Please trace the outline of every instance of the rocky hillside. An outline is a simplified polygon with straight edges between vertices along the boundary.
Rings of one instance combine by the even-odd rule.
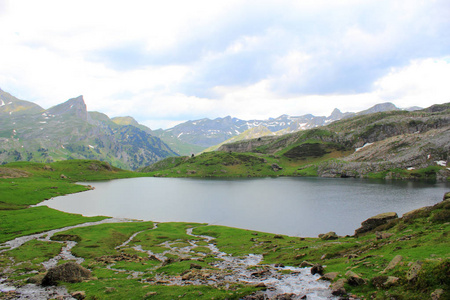
[[[167,130],[157,130],[154,133],[182,155],[188,155],[199,152],[204,149],[210,147],[214,147],[220,144],[236,141],[234,138],[253,128],[263,127],[267,129],[267,135],[280,135],[323,126],[335,121],[351,117],[386,111],[394,111],[401,110],[391,103],[378,104],[366,110],[356,113],[347,112],[343,113],[338,109],[334,109],[330,116],[316,116],[309,114],[298,116],[281,115],[277,118],[272,118],[265,120],[243,120],[229,116],[224,118],[217,118],[213,120],[207,118],[198,120],[185,122]],[[201,150],[194,152],[187,152],[180,148],[181,144],[185,147],[189,144],[190,150],[194,150],[195,146]],[[238,140],[242,139],[239,136]]]
[[[6,92],[0,91],[0,141],[2,146],[0,150],[0,162],[24,161],[49,162],[68,159],[94,159],[106,161],[117,167],[128,169],[135,169],[155,162],[169,156],[177,155],[160,139],[150,134],[151,130],[129,118],[112,120],[104,114],[96,112],[88,112],[82,96],[77,97],[46,110],[30,102],[17,99]]]
[[[155,168],[142,169],[147,172],[154,171],[156,176],[235,176],[239,177],[268,176],[311,176],[334,177],[357,177],[446,180],[450,177],[450,169],[447,162],[450,154],[450,104],[444,104],[417,111],[391,111],[360,115],[334,122],[329,125],[279,136],[271,135],[221,145],[217,151],[208,153],[178,161],[177,164],[164,163]]]

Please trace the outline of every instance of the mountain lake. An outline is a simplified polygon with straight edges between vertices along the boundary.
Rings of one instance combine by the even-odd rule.
[[[334,231],[339,235],[352,235],[364,220],[380,213],[393,211],[399,215],[424,206],[429,206],[442,201],[444,193],[450,191],[450,183],[433,183],[402,181],[386,181],[348,178],[293,178],[292,177],[244,179],[152,178],[148,177],[96,182],[86,182],[80,183],[94,186],[95,190],[53,198],[39,204],[62,211],[81,214],[87,216],[104,215],[113,217],[155,221],[160,222],[187,222],[206,223],[293,236],[315,237],[319,234]]]

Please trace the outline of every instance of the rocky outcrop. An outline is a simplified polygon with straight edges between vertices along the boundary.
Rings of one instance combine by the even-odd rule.
[[[389,213],[385,213],[379,214],[368,219],[361,223],[361,227],[355,230],[355,235],[357,235],[371,231],[375,229],[379,226],[385,224],[391,220],[395,219],[399,218],[398,217],[397,213],[393,212],[387,212]]]
[[[87,279],[91,276],[91,271],[73,262],[68,262],[63,264],[49,269],[45,275],[42,281],[42,286],[56,285],[60,282],[67,282],[71,283],[80,282]]]

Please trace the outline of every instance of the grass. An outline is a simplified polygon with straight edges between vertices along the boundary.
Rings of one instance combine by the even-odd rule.
[[[82,223],[99,221],[107,217],[86,217],[76,214],[70,214],[51,209],[45,206],[40,207],[32,207],[27,209],[0,211],[0,243],[22,236],[33,234]]]

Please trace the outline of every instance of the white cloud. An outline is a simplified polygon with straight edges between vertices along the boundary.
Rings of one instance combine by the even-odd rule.
[[[289,1],[203,1],[104,1],[13,0],[0,2],[0,35],[2,39],[0,50],[0,88],[22,99],[33,101],[46,108],[82,94],[90,110],[97,110],[113,116],[130,115],[147,124],[166,126],[175,122],[205,117],[214,118],[229,115],[246,119],[274,117],[283,114],[298,115],[308,113],[327,116],[335,106],[344,111],[358,111],[380,102],[391,101],[400,106],[423,106],[450,101],[450,89],[446,80],[449,76],[450,33],[450,5],[447,0],[429,1],[348,0],[344,1],[321,0]]]

